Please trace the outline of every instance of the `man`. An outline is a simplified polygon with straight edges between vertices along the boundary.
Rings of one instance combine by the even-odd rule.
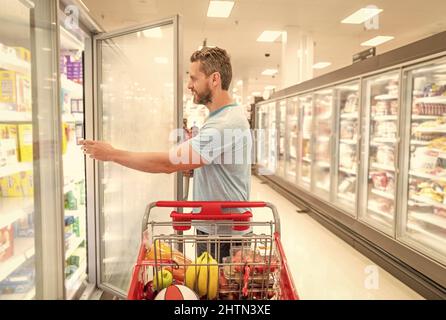
[[[234,104],[228,91],[232,78],[232,70],[230,58],[225,50],[220,48],[204,48],[193,53],[190,60],[188,89],[192,92],[195,104],[204,104],[209,110],[209,116],[196,136],[174,148],[171,152],[156,152],[144,153],[124,151],[113,148],[110,144],[99,141],[82,141],[84,153],[97,160],[114,162],[133,169],[151,173],[169,173],[194,170],[193,193],[193,201],[248,201],[250,190],[250,161],[252,142],[248,122],[240,106]],[[213,234],[217,233],[221,235],[242,234],[248,232],[234,232],[230,225],[209,227],[196,225],[197,233],[201,235]],[[198,256],[202,252],[210,249],[213,256],[218,255],[222,258],[230,255],[228,243],[220,244],[218,254],[215,247],[207,248],[205,243],[198,244]],[[243,208],[230,211],[243,212]]]

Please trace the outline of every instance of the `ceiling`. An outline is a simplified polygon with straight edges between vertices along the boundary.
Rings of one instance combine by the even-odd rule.
[[[320,70],[315,70],[314,76],[329,72],[351,64],[353,54],[367,48],[359,46],[362,42],[370,39],[377,35],[392,35],[395,39],[377,47],[377,55],[415,41],[446,30],[446,0],[430,0],[422,2],[418,0],[341,0],[237,0],[229,18],[210,18],[206,16],[209,0],[83,0],[93,17],[107,31],[121,28],[144,22],[155,21],[176,14],[182,15],[185,76],[190,55],[207,38],[207,45],[215,45],[227,49],[232,58],[234,78],[233,85],[242,78],[248,83],[245,93],[250,94],[254,91],[263,91],[266,85],[275,85],[280,89],[280,76],[281,62],[282,43],[278,41],[273,43],[265,43],[255,42],[263,30],[284,30],[288,27],[297,27],[311,35],[315,44],[314,53],[314,62],[327,61],[333,63],[330,67]],[[359,9],[372,4],[384,10],[380,15],[379,30],[365,30],[364,25],[342,25],[340,21]],[[279,74],[274,78],[260,75],[265,68],[278,68]],[[270,58],[265,57],[265,53],[270,53]]]

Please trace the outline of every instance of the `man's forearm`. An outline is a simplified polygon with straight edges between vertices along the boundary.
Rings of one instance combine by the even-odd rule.
[[[141,152],[133,152],[115,149],[110,159],[114,162],[129,168],[150,173],[171,173],[176,171],[170,161],[168,152],[163,153],[159,152],[149,152],[145,153]]]

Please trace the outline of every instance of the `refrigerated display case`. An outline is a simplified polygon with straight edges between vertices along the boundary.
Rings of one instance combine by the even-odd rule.
[[[285,179],[293,184],[297,184],[297,174],[298,144],[300,133],[299,110],[298,97],[287,98],[286,115],[286,131],[285,138],[286,136],[285,151]]]
[[[298,160],[298,184],[306,189],[311,189],[312,169],[312,155],[312,140],[313,118],[313,97],[310,93],[309,95],[300,96],[298,97],[299,105],[299,114],[301,121],[302,125],[301,132],[299,139],[299,146],[300,150]]]
[[[278,147],[278,151],[277,172],[278,176],[285,177],[285,150],[286,136],[285,138],[286,132],[286,114],[287,104],[286,100],[281,100],[278,104],[278,140],[279,138]]]
[[[363,209],[360,213],[360,218],[378,229],[388,234],[394,234],[395,205],[397,173],[397,163],[398,141],[399,88],[400,74],[398,70],[369,78],[364,80],[364,99],[363,126],[363,152],[365,156],[363,181],[367,181],[367,186],[363,185]]]
[[[404,76],[406,88],[405,110],[408,124],[405,133],[407,140],[405,157],[408,170],[403,191],[406,199],[403,204],[403,214],[400,224],[400,237],[416,248],[435,256],[441,261],[446,262],[446,59],[441,59],[433,62],[405,70]]]
[[[268,105],[260,105],[257,112],[257,130],[256,134],[257,148],[257,163],[262,173],[265,172],[268,167],[268,153],[269,155],[268,146],[269,148],[268,139],[269,112]]]
[[[346,212],[354,216],[356,215],[356,198],[358,182],[358,170],[359,159],[358,155],[359,139],[359,101],[360,93],[358,80],[335,87],[334,91],[337,114],[336,131],[337,139],[335,144],[336,148],[335,177],[334,187],[335,187],[334,197],[334,202],[346,210]]]
[[[313,183],[313,189],[317,195],[328,200],[330,196],[331,180],[332,135],[333,95],[333,89],[325,89],[314,93],[314,115],[315,121],[313,133],[314,148]]]

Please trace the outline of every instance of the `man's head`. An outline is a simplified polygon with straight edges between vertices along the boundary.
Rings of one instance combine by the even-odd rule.
[[[213,48],[204,47],[204,48],[193,53],[190,59],[189,80],[188,87],[194,95],[194,103],[207,105],[212,102],[213,97],[221,91],[228,91],[232,78],[232,69],[229,55],[225,50],[217,47]]]

